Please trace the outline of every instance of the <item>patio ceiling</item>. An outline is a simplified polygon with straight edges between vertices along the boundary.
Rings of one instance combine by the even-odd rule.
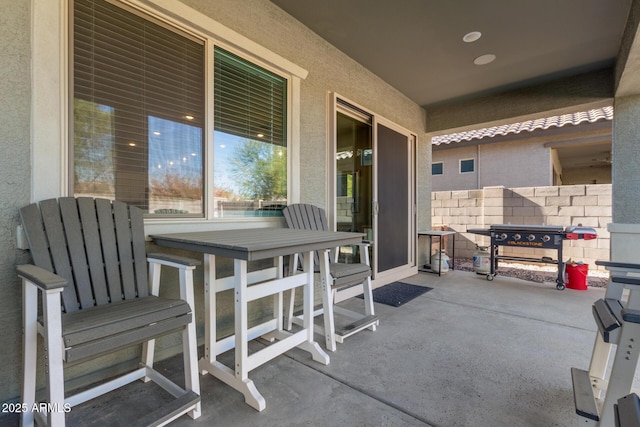
[[[623,35],[633,0],[602,1],[598,0],[539,0],[519,1],[497,0],[454,0],[450,1],[408,0],[395,1],[389,0],[270,0],[329,42],[426,109],[434,108],[440,110],[450,104],[459,104],[482,97],[499,94],[602,70],[613,69],[620,51]],[[610,165],[611,138],[605,142],[557,149],[562,163],[568,167]],[[496,55],[494,61],[484,65],[474,65],[474,60],[488,54]],[[474,42],[464,42],[464,36],[477,30],[482,36]],[[627,87],[630,80],[640,89],[640,83],[633,77],[626,79]],[[627,60],[631,62],[638,56],[631,51]]]
[[[632,0],[539,0],[519,1],[497,0],[457,0],[449,1],[403,0],[399,1],[385,0],[270,0],[339,49],[425,108],[531,86],[613,66],[619,51]],[[475,65],[473,60],[488,54],[496,55],[496,60],[485,65]],[[463,36],[474,31],[482,33],[478,40],[470,43],[463,41]]]

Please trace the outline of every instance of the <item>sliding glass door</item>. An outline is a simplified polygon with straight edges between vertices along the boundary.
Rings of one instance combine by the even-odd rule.
[[[334,169],[335,173],[334,202],[334,222],[338,231],[363,232],[371,244],[370,255],[374,276],[394,274],[415,265],[415,217],[413,207],[415,203],[415,136],[400,128],[336,97],[334,122],[335,136]]]
[[[371,117],[356,111],[343,110],[337,112],[336,117],[337,128],[335,165],[336,173],[336,186],[335,190],[336,198],[336,230],[341,231],[349,231],[362,232],[366,234],[366,239],[373,243],[372,194],[373,196],[372,131]]]

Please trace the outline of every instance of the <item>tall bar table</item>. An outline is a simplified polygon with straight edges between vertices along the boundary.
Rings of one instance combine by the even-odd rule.
[[[360,233],[264,228],[163,234],[150,236],[156,245],[204,253],[205,307],[205,355],[198,363],[202,374],[209,373],[242,393],[247,404],[259,411],[266,409],[266,401],[248,377],[250,371],[294,347],[298,347],[309,352],[314,360],[325,365],[329,364],[329,357],[314,340],[313,315],[314,251],[319,251],[320,255],[328,258],[329,248],[360,243],[364,235]],[[283,330],[282,292],[303,285],[303,329],[293,333]],[[228,289],[234,289],[234,331],[234,335],[220,340],[216,339],[216,293]],[[248,302],[270,295],[275,295],[274,319],[248,329]],[[283,256],[304,253],[304,273],[284,277],[283,272]],[[215,264],[217,256],[232,258],[234,262],[234,275],[217,279]],[[249,341],[269,333],[275,342],[249,356],[248,351]],[[247,269],[248,261],[274,258],[275,267],[249,273]],[[235,348],[234,368],[229,367],[216,360],[216,355]]]

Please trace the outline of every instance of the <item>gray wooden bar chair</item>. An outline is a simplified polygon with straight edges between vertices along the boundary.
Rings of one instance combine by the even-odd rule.
[[[359,247],[360,262],[351,264],[338,262],[338,247],[327,257],[317,255],[314,264],[316,271],[320,274],[323,301],[321,309],[314,311],[314,315],[323,315],[324,328],[316,327],[320,333],[324,334],[326,342],[326,348],[331,351],[336,351],[336,342],[342,343],[345,338],[365,329],[375,331],[380,320],[375,316],[371,283],[371,269],[369,263],[368,245],[364,241]],[[329,229],[326,216],[324,210],[313,205],[305,204],[293,204],[283,208],[283,214],[288,227],[293,229],[320,230],[324,231]],[[337,292],[353,286],[362,286],[364,299],[364,313],[360,313],[334,305]],[[288,312],[288,329],[300,319],[293,313],[295,291],[291,290]],[[336,330],[335,313],[349,318],[350,323]],[[295,271],[298,262],[294,258],[289,267]]]
[[[193,270],[199,261],[164,254],[146,255],[142,210],[120,202],[103,199],[65,197],[32,204],[21,209],[20,215],[34,264],[18,265],[17,272],[23,283],[24,374],[22,398],[26,408],[32,408],[36,401],[36,371],[39,334],[43,335],[46,369],[47,414],[29,411],[22,414],[22,426],[32,426],[36,417],[39,424],[61,426],[65,425],[65,415],[72,407],[137,380],[154,381],[176,399],[137,421],[127,420],[127,425],[163,425],[186,413],[196,419],[200,414],[199,381],[197,367],[197,348],[194,318]],[[139,369],[70,396],[65,395],[64,368],[127,347],[142,343],[142,358]],[[182,331],[185,376],[184,389],[153,369],[155,338],[177,331]],[[160,273],[161,265],[179,268],[180,299],[159,298]],[[38,296],[42,298],[42,314],[38,313]]]

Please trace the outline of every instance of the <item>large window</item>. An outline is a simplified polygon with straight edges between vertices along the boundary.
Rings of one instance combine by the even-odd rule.
[[[286,205],[287,192],[286,102],[287,96],[285,79],[216,46],[214,53],[214,118],[215,123],[214,144],[214,160],[215,211],[218,216],[256,215],[265,216],[279,215],[281,206]]]
[[[73,93],[71,111],[73,127],[70,158],[72,194],[111,198],[139,206],[151,215],[196,217],[265,216],[279,214],[279,208],[287,201],[287,80],[231,53],[186,33],[138,12],[122,8],[103,0],[73,0],[73,68],[71,72]],[[206,74],[214,76],[213,108],[214,129],[207,129]],[[207,70],[206,51],[209,47],[214,51],[214,70]],[[207,160],[208,149],[213,151],[213,163]]]

